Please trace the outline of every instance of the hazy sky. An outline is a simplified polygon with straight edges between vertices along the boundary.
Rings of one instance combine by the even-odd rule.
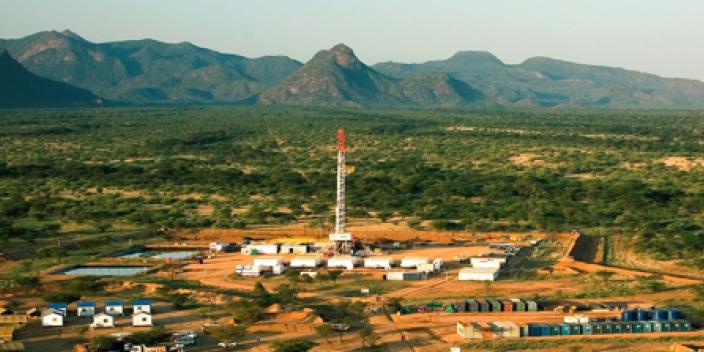
[[[352,47],[360,58],[370,64],[387,60],[413,62],[447,58],[459,50],[489,50],[507,63],[518,63],[531,56],[546,56],[585,63],[624,67],[669,76],[704,79],[704,0],[515,0],[472,1],[468,0],[278,0],[259,0],[0,0],[0,38],[18,38],[38,31],[71,29],[89,40],[98,42],[131,39],[152,38],[169,42],[189,41],[207,48],[249,56],[283,54],[305,62],[318,50],[343,42]]]

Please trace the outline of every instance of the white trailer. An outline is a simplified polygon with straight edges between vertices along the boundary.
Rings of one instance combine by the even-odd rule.
[[[393,259],[389,257],[369,257],[364,260],[364,267],[367,268],[378,268],[389,269],[392,267],[393,263]]]
[[[404,257],[401,261],[400,267],[405,268],[415,268],[419,265],[424,264],[429,264],[430,260],[426,257]]]
[[[498,276],[498,268],[473,268],[464,268],[459,272],[458,276],[458,280],[463,281],[494,281]]]
[[[308,245],[306,244],[282,244],[280,249],[280,253],[285,254],[304,254],[308,253]]]
[[[49,327],[59,327],[63,326],[64,322],[64,315],[59,311],[51,310],[47,310],[42,316],[42,326]]]
[[[138,327],[145,326],[152,326],[152,315],[148,313],[142,312],[133,315],[132,320],[132,326]]]
[[[316,256],[297,256],[292,258],[289,265],[292,268],[314,268],[319,266],[321,262],[320,257]]]
[[[354,257],[350,256],[335,256],[327,259],[327,268],[343,268],[348,270],[352,270],[358,263],[358,259]]]

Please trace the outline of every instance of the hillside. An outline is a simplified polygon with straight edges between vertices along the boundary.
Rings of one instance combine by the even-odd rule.
[[[94,106],[100,102],[99,98],[89,91],[74,87],[68,84],[40,77],[28,71],[5,50],[0,50],[0,107],[5,108],[34,107],[58,107],[81,106]]]
[[[280,84],[264,91],[259,98],[259,103],[266,105],[345,106],[351,107],[370,106],[443,106],[452,107],[470,104],[481,98],[481,94],[465,83],[455,80],[444,74],[424,73],[401,79],[393,78],[380,73],[366,65],[357,58],[351,49],[343,44],[339,44],[329,50],[320,51],[300,69],[289,76]]]
[[[269,56],[252,59],[236,55],[226,54],[198,47],[189,43],[170,44],[152,40],[143,40],[102,43],[93,43],[70,31],[57,32],[50,31],[37,33],[17,40],[0,40],[0,48],[5,48],[33,73],[90,90],[106,98],[134,103],[191,103],[236,102],[253,97],[267,87],[277,83],[300,66],[299,62],[283,56]]]
[[[704,82],[693,80],[663,78],[650,74],[618,68],[580,64],[541,57],[531,58],[518,65],[507,65],[489,52],[459,52],[447,60],[431,61],[419,64],[409,64],[390,62],[375,64],[373,68],[389,76],[401,78],[421,73],[440,72],[471,85],[479,90],[490,100],[500,105],[534,107],[599,107],[654,108],[704,108]]]

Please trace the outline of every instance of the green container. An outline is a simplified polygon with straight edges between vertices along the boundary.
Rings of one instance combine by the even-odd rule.
[[[604,324],[600,322],[593,322],[595,323],[590,323],[590,324],[592,328],[592,333],[595,334],[603,334],[604,332]]]
[[[570,324],[570,334],[573,335],[579,335],[582,333],[581,330],[581,325],[579,324]]]
[[[447,304],[444,309],[445,312],[453,313],[457,313],[457,309],[455,308],[453,304]]]
[[[550,325],[550,335],[553,336],[558,336],[561,334],[561,330],[560,325]]]
[[[672,323],[669,321],[662,321],[662,328],[661,332],[671,332],[672,330]]]
[[[612,322],[608,324],[611,326],[611,333],[617,334],[623,332],[623,327],[621,322]]]
[[[499,312],[502,311],[502,303],[497,300],[489,299],[488,301],[491,307],[491,311],[495,312]]]
[[[643,333],[644,331],[643,322],[638,321],[636,322],[632,322],[631,325],[631,332],[634,333]]]
[[[587,335],[591,335],[593,332],[593,328],[592,324],[586,323],[588,324],[580,324],[580,328],[581,334]]]
[[[613,331],[611,322],[606,322],[602,324],[602,333],[605,334],[611,334]]]
[[[527,310],[526,303],[523,301],[519,299],[517,299],[512,301],[514,305],[514,310],[523,312]]]

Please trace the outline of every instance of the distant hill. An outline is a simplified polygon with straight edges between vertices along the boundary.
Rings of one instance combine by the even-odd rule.
[[[13,40],[0,40],[0,48],[5,48],[33,73],[90,90],[101,96],[114,100],[136,103],[192,103],[235,102],[250,99],[267,87],[280,82],[302,64],[284,56],[270,56],[252,59],[236,55],[226,54],[198,47],[189,43],[170,44],[152,40],[140,40],[95,44],[70,31],[48,31]]]
[[[370,106],[460,106],[469,104],[481,99],[482,95],[466,83],[453,79],[443,73],[424,73],[401,79],[393,78],[380,73],[361,62],[349,47],[339,44],[329,50],[321,50],[301,68],[293,73],[280,84],[264,91],[259,98],[259,103],[267,105],[345,106],[353,107]]]
[[[0,108],[45,107],[94,106],[99,103],[99,98],[89,91],[63,83],[40,77],[28,71],[5,50],[0,50]]]
[[[476,106],[530,108],[566,107],[585,108],[704,108],[704,82],[686,79],[664,78],[650,74],[618,68],[580,64],[537,56],[515,65],[506,64],[489,52],[461,51],[447,59],[415,64],[388,62],[367,66],[356,57],[351,49],[343,44],[318,52],[306,65],[284,56],[269,56],[253,58],[221,53],[186,43],[170,44],[148,39],[105,43],[93,43],[70,31],[45,31],[19,39],[0,39],[0,49],[4,48],[31,72],[39,76],[66,83],[85,89],[110,100],[136,104],[195,104],[216,103],[363,107],[367,106],[402,107],[472,107]]]
[[[387,75],[400,78],[427,72],[441,72],[477,88],[491,101],[499,105],[511,106],[544,107],[562,106],[569,107],[686,108],[704,108],[704,82],[693,80],[664,78],[649,74],[617,68],[579,64],[542,57],[531,58],[518,65],[507,65],[488,52],[468,52],[459,52],[447,60],[431,61],[419,64],[409,64],[390,62],[375,64],[373,68]]]

